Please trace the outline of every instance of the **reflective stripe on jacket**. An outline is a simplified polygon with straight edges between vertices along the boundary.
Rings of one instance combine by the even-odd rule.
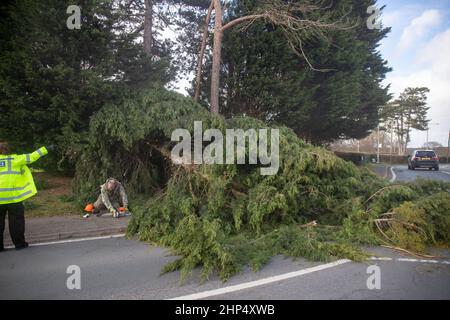
[[[23,201],[35,195],[37,192],[31,172],[27,165],[32,163],[48,153],[46,147],[42,147],[32,153],[28,154],[18,155],[14,154],[10,155],[0,155],[0,205],[3,204],[15,203]]]

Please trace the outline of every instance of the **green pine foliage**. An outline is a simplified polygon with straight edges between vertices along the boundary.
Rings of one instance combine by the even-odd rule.
[[[426,222],[424,227],[427,233],[428,241],[434,244],[446,247],[450,247],[450,194],[447,184],[447,191],[442,191],[417,200],[415,204],[416,208],[423,211],[423,218]]]

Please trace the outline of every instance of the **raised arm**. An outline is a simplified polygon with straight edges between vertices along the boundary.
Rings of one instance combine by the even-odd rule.
[[[32,163],[38,160],[49,153],[45,147],[42,147],[37,150],[31,153],[19,155],[14,158],[13,162],[20,166],[23,165],[27,165]]]

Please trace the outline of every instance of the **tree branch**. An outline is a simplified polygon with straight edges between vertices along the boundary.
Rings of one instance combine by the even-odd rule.
[[[231,21],[224,25],[221,29],[221,31],[224,31],[236,25],[249,20],[253,20],[264,18],[268,18],[268,15],[266,14],[253,14],[255,15],[251,15],[238,18]]]

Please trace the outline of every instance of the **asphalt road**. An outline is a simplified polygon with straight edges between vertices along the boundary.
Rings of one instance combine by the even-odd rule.
[[[0,253],[0,299],[170,299],[174,298],[240,300],[254,299],[259,300],[338,299],[450,299],[450,254],[447,250],[438,252],[442,259],[431,261],[409,260],[395,252],[381,248],[367,248],[374,256],[388,257],[388,260],[376,260],[359,263],[341,261],[335,265],[309,262],[302,259],[294,261],[280,257],[274,258],[258,273],[246,269],[225,283],[213,275],[206,283],[200,284],[200,270],[195,270],[192,275],[182,286],[179,282],[179,271],[161,275],[160,271],[165,264],[176,259],[163,249],[150,247],[142,242],[120,238],[104,239],[34,246],[22,251],[8,250]],[[450,165],[441,165],[441,171],[416,170],[411,172],[406,166],[396,166],[392,168],[397,181],[412,181],[420,177],[427,179],[436,179],[450,182]],[[380,269],[380,289],[371,290],[367,287],[368,269],[372,265],[377,265]],[[68,289],[67,282],[74,273],[68,273],[69,266],[79,266],[81,289]]]
[[[418,178],[438,180],[450,182],[450,165],[446,164],[440,164],[440,171],[431,171],[425,168],[424,169],[408,170],[407,165],[395,165],[391,167],[396,176],[395,181],[402,182],[408,182],[416,180]]]
[[[450,299],[450,255],[448,251],[440,251],[441,260],[429,262],[397,260],[405,258],[390,250],[382,248],[367,248],[370,252],[379,256],[390,257],[391,261],[369,261],[365,263],[341,262],[342,264],[329,266],[300,259],[296,261],[275,256],[261,271],[256,273],[248,269],[224,283],[214,276],[201,285],[199,279],[200,270],[196,270],[184,285],[180,285],[178,272],[159,275],[164,264],[176,258],[159,248],[152,248],[145,244],[132,240],[121,238],[106,239],[38,246],[34,246],[22,251],[9,250],[0,253],[0,299],[163,299],[178,298],[200,293],[204,294],[193,298],[236,300],[258,299],[277,300],[306,299]],[[380,266],[380,289],[369,290],[367,286],[368,275],[367,270],[370,265]],[[73,264],[80,268],[80,289],[68,289],[66,280],[74,274],[67,274],[67,268]],[[318,266],[324,270],[307,269]],[[285,278],[272,278],[278,275]],[[210,290],[223,290],[218,293]]]

